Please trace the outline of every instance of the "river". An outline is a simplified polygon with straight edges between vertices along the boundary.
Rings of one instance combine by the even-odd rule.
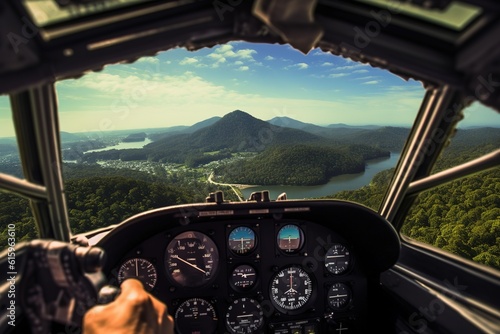
[[[370,183],[374,175],[379,172],[396,166],[401,154],[392,152],[390,157],[375,159],[368,161],[364,172],[355,174],[340,175],[332,178],[327,184],[314,186],[261,186],[245,188],[241,190],[244,198],[249,198],[251,193],[257,191],[269,190],[271,199],[276,199],[279,194],[286,192],[288,200],[289,199],[315,198],[330,195],[343,190],[353,190],[358,189]]]

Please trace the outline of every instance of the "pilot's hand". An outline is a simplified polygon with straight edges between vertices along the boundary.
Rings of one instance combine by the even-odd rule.
[[[121,292],[114,301],[106,305],[98,305],[88,310],[84,317],[83,324],[83,334],[103,333],[110,334],[174,334],[174,325],[172,317],[167,312],[167,307],[161,302],[145,291],[141,282],[135,279],[127,279],[121,285]]]

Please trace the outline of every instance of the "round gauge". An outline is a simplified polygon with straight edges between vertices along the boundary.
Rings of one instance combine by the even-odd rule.
[[[349,267],[351,260],[350,251],[344,246],[340,244],[333,244],[329,249],[325,255],[325,265],[328,271],[334,274],[338,275],[346,272]]]
[[[236,267],[232,272],[230,280],[231,284],[235,289],[240,290],[247,290],[253,287],[257,279],[257,275],[256,271],[253,267],[249,265],[244,264]]]
[[[346,284],[342,283],[336,283],[331,286],[328,292],[327,299],[328,297],[328,303],[331,308],[337,310],[341,309],[348,305],[351,299],[351,290]]]
[[[203,233],[194,231],[187,231],[176,236],[168,245],[166,250],[165,263],[167,271],[167,276],[176,283],[184,287],[198,287],[207,283],[213,278],[218,266],[219,260],[219,256],[217,248],[213,240]]]
[[[198,298],[193,298],[183,302],[176,311],[175,316],[175,325],[178,332],[182,334],[190,333],[209,334],[215,333],[218,320],[213,306],[206,300]]]
[[[297,266],[292,266],[278,272],[272,279],[270,288],[271,292],[271,299],[274,305],[285,310],[297,310],[304,306],[310,299],[313,291],[312,281],[308,274],[301,268]]]
[[[155,286],[157,279],[157,273],[155,268],[153,264],[145,259],[139,258],[134,258],[128,260],[121,265],[118,272],[118,280],[120,284],[128,278],[136,278],[142,282],[144,286],[147,291],[151,291]]]
[[[250,227],[241,226],[233,229],[229,235],[228,240],[228,245],[230,250],[234,253],[240,255],[244,255],[249,253],[255,249],[256,243],[256,237],[255,233]]]
[[[262,328],[264,319],[263,316],[263,312],[262,308],[258,302],[249,298],[241,298],[234,301],[229,307],[226,314],[226,326],[231,333],[254,333],[258,331]]]
[[[302,247],[304,242],[304,235],[302,229],[296,225],[291,224],[283,226],[278,233],[277,240],[278,248],[283,251],[287,253],[295,253],[299,251]]]

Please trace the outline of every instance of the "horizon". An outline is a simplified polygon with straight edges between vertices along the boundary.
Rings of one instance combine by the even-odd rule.
[[[242,110],[263,121],[282,116],[321,126],[341,123],[353,126],[373,125],[378,126],[411,126],[418,112],[425,92],[422,83],[411,79],[407,81],[387,71],[314,49],[306,55],[287,45],[261,44],[242,42],[232,42],[194,51],[178,48],[162,52],[153,57],[144,57],[133,63],[108,65],[102,71],[89,73],[78,79],[69,79],[56,82],[58,98],[59,120],[61,131],[72,133],[101,132],[191,125],[214,116],[222,116],[235,109]],[[475,103],[464,111],[465,120],[459,126],[488,126],[498,123],[498,114],[489,108]],[[8,98],[0,95],[0,137],[14,136]]]
[[[327,128],[333,125],[357,128],[364,127],[388,127],[411,128],[412,124],[361,124],[357,125],[353,124],[339,123],[317,124],[303,121],[289,116],[278,116],[268,119],[261,119],[255,116],[250,113],[240,109],[236,109],[221,116],[214,115],[207,118],[202,119],[191,124],[177,124],[166,126],[139,128],[133,128],[117,129],[104,131],[100,130],[75,132],[66,131],[61,129],[59,133],[78,134],[82,135],[86,134],[105,133],[136,131],[144,131],[148,130],[150,131],[159,130],[159,131],[171,128],[180,127],[188,128],[202,122],[215,117],[221,118],[235,111],[241,111],[248,114],[253,117],[263,121],[268,122],[276,118],[288,118],[303,123]],[[459,123],[458,128],[468,129],[473,128],[500,128],[500,124],[478,124],[466,125]],[[15,139],[15,134],[10,136],[0,136],[0,139]],[[287,127],[283,125],[277,125],[277,126]]]

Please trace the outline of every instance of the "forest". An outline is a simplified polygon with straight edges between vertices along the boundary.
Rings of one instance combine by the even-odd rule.
[[[500,167],[479,173],[442,185],[419,194],[402,227],[401,233],[411,238],[442,249],[474,261],[500,270]],[[329,198],[343,199],[361,203],[373,209],[378,210],[391,179],[394,170],[386,170],[376,175],[368,186],[352,191],[345,191],[334,194]],[[437,172],[468,161],[492,151],[499,146],[492,144],[481,144],[475,141],[467,141],[459,139],[448,148],[437,162],[433,172]]]
[[[315,185],[327,183],[331,177],[343,174],[358,173],[364,171],[366,160],[390,155],[390,152],[372,148],[367,146],[360,145],[340,146],[294,145],[285,147],[281,146],[274,146],[252,158],[226,164],[216,168],[215,174],[219,176],[218,181],[225,183],[232,183],[266,185]]]
[[[154,175],[138,171],[123,169],[104,168],[97,166],[65,165],[64,171],[66,196],[69,212],[70,225],[73,233],[79,233],[119,223],[128,217],[146,210],[183,203],[204,202],[207,195],[221,188],[206,182],[204,175],[192,170],[181,171],[169,173],[159,167]],[[16,237],[18,241],[31,240],[37,236],[34,219],[27,200],[15,195],[0,192],[0,245],[6,245],[7,224],[14,223],[16,227]],[[225,193],[228,200],[237,200],[232,191],[226,190]]]

